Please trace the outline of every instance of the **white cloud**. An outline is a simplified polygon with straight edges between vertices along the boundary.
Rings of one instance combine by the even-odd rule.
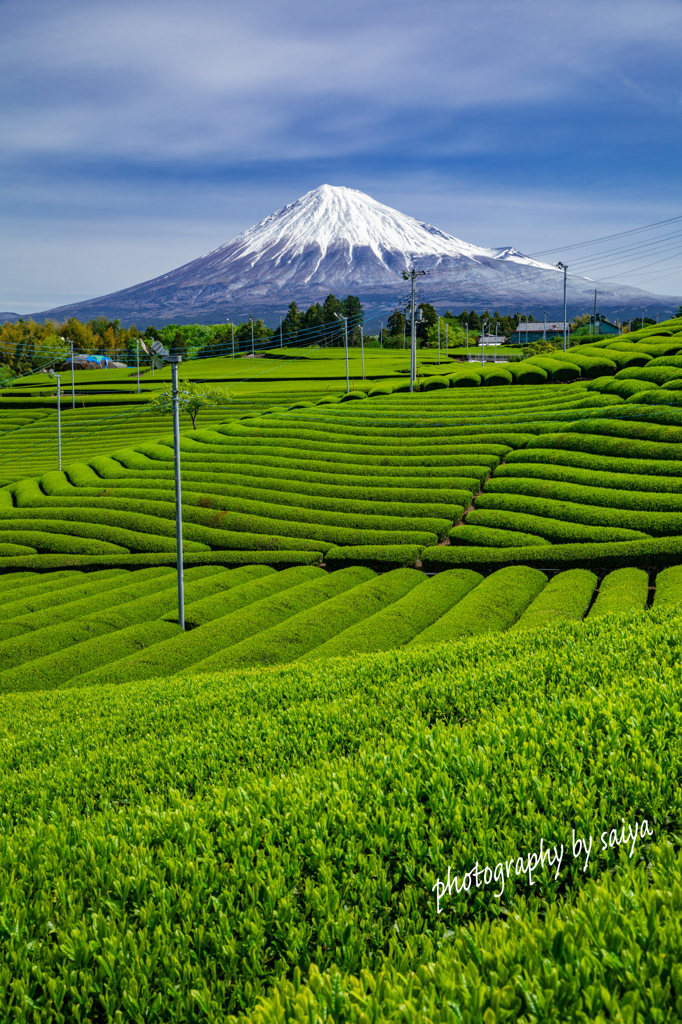
[[[203,0],[189,4],[177,0],[94,3],[13,0],[5,5],[4,68],[10,82],[16,84],[15,105],[4,122],[10,152],[120,154],[192,158],[232,154],[238,159],[267,159],[270,154],[295,158],[353,152],[365,147],[374,132],[395,138],[410,132],[410,116],[430,110],[432,118],[493,105],[537,104],[596,90],[632,92],[652,103],[675,102],[660,71],[671,60],[671,78],[682,32],[682,11],[677,0],[570,0],[563,4],[548,4],[543,0],[428,0],[417,6],[407,0],[367,3],[354,0],[343,6],[263,0],[241,5]],[[648,50],[655,45],[657,67],[652,70]]]

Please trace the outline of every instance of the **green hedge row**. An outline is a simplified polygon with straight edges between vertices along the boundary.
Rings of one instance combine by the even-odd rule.
[[[225,471],[203,472],[183,470],[183,486],[196,485],[227,489],[234,487],[252,491],[254,496],[262,489],[275,489],[283,493],[402,503],[427,504],[435,500],[426,484],[420,488],[411,477],[388,481],[356,477],[336,476],[332,468],[325,474],[308,474],[287,470],[272,470],[267,467],[253,466],[250,473],[245,467],[225,467]],[[448,480],[437,479],[435,485],[439,491],[435,498],[436,503],[456,502],[452,495],[455,490],[471,490],[490,473],[487,466],[475,466]],[[174,471],[142,467],[136,467],[145,469],[143,480],[163,481],[172,486]],[[77,487],[102,487],[102,482],[95,477],[93,481],[87,481],[72,472],[73,466],[67,466],[66,472],[70,482]],[[240,472],[229,472],[230,469],[240,468]],[[146,460],[149,466],[153,466],[152,460]],[[197,486],[192,486],[192,490],[199,490]]]
[[[544,626],[556,620],[582,620],[588,609],[598,581],[596,574],[584,569],[573,569],[557,574],[529,605],[515,624],[511,627],[511,631]]]
[[[633,610],[643,610],[646,606],[648,598],[649,578],[648,573],[643,570],[635,568],[623,568],[611,572],[602,580],[597,597],[589,612],[590,619],[596,616]]]
[[[673,381],[667,386],[655,390],[650,390],[633,396],[627,401],[647,405],[682,406],[682,395],[679,389],[672,387],[677,384],[682,385],[682,380],[679,381]]]
[[[467,524],[506,531],[517,531],[542,537],[553,543],[593,543],[604,544],[650,538],[648,533],[627,528],[607,527],[583,524],[542,515],[529,514],[522,511],[508,511],[500,509],[477,509],[467,515]]]
[[[599,377],[589,383],[593,391],[597,391],[602,394],[613,394],[626,400],[640,393],[649,391],[654,386],[650,383],[638,380],[618,380],[612,377]]]
[[[316,524],[306,521],[300,522],[293,519],[277,520],[205,507],[188,506],[183,503],[183,523],[208,527],[224,533],[223,539],[234,548],[250,534],[255,537],[254,547],[268,543],[268,538],[272,539],[273,550],[278,538],[288,542],[290,550],[306,549],[306,542],[318,541],[323,542],[309,547],[323,550],[331,545],[396,543],[429,544],[439,539],[437,533],[405,530],[356,529]],[[174,521],[175,507],[174,502],[109,496],[87,498],[79,495],[77,501],[79,506],[150,514]],[[72,498],[52,498],[49,505],[69,508]],[[44,504],[43,496],[36,500]]]
[[[197,672],[282,664],[296,660],[342,631],[359,622],[368,618],[399,599],[423,582],[423,574],[412,568],[398,568],[360,583],[352,588],[335,595],[316,607],[304,610],[280,623],[253,635],[196,663],[193,670]],[[353,570],[343,569],[332,575],[332,578]]]
[[[485,572],[503,565],[535,565],[547,570],[552,570],[573,567],[606,569],[624,567],[662,567],[677,561],[682,562],[682,536],[667,536],[626,542],[554,544],[550,546],[500,549],[490,547],[486,548],[441,546],[423,549],[421,555],[423,571],[434,572],[455,567],[466,567]]]
[[[34,593],[38,593],[48,582],[36,572],[17,572],[9,574],[0,574],[0,606],[8,601],[16,601],[18,593],[31,597]],[[72,579],[77,582],[83,578],[83,574],[77,571],[67,571],[53,574],[55,579],[61,581]],[[14,589],[18,587],[22,588],[20,592]]]
[[[523,360],[516,363],[512,363],[508,364],[508,371],[517,385],[535,385],[545,383],[548,377],[548,371],[537,364]]]
[[[477,508],[522,512],[537,516],[563,520],[590,526],[617,527],[641,531],[653,537],[667,537],[682,532],[682,512],[643,511],[596,504],[591,504],[520,494],[498,492],[481,494],[476,502]],[[622,495],[626,492],[615,492]]]
[[[25,555],[37,554],[37,548],[31,547],[27,545],[19,544],[11,542],[13,543],[0,543],[0,558]]]
[[[656,461],[666,459],[682,461],[682,444],[667,444],[622,437],[603,435],[595,433],[585,434],[574,431],[569,433],[559,433],[543,435],[534,438],[527,444],[527,451],[535,448],[550,449],[563,449],[597,455],[607,456],[610,460],[614,458],[651,459]]]
[[[564,362],[572,366],[577,366],[582,374],[587,377],[592,378],[611,373],[615,374],[618,368],[616,362],[610,359],[603,351],[599,354],[593,354],[583,351],[565,353],[561,352],[554,353],[552,357],[560,362]]]
[[[72,506],[69,499],[48,498],[39,493],[37,504],[21,505],[13,511],[17,518],[43,519],[51,512],[59,519],[73,522],[97,523],[104,527],[120,527],[125,523],[143,533],[172,538],[170,543],[155,545],[149,544],[153,551],[175,551],[175,520],[119,507],[111,508],[111,503],[107,498],[100,501],[96,498],[77,498],[79,506]],[[297,550],[324,551],[331,542],[289,537],[277,534],[262,534],[222,529],[218,526],[210,527],[187,521],[183,523],[184,551],[219,550]],[[36,501],[23,492],[23,500]],[[148,507],[148,503],[141,501],[139,507]],[[0,510],[0,523],[5,512]]]
[[[628,419],[628,412],[617,410],[615,417],[612,410],[608,410],[603,417],[587,420],[577,420],[570,425],[570,431],[578,433],[605,435],[615,438],[623,438],[652,441],[669,444],[682,442],[682,426],[665,424],[651,421]]]
[[[326,551],[324,563],[329,571],[352,565],[358,565],[367,566],[376,570],[382,570],[406,567],[416,567],[423,545],[409,545],[388,544],[384,545],[353,545],[345,547],[332,547]]]
[[[509,453],[505,461],[505,466],[517,463],[533,463],[574,467],[589,470],[628,474],[670,477],[674,474],[682,474],[682,461],[608,457],[562,449],[529,448]]]
[[[73,603],[80,603],[93,595],[114,593],[132,582],[130,571],[118,568],[86,574],[80,573],[59,580],[60,573],[52,573],[39,584],[28,585],[0,605],[0,639],[28,630],[39,615],[45,615],[44,624],[51,624],[55,618],[55,608],[59,608],[59,617],[62,621],[67,614],[66,608]],[[167,570],[147,570],[158,574]]]
[[[467,519],[467,523],[451,530],[448,536],[451,545],[468,545],[497,547],[526,546],[535,544],[542,545],[550,544],[550,541],[541,536],[504,529],[487,527],[471,523]]]
[[[33,570],[41,574],[69,567],[88,572],[109,568],[137,569],[154,566],[176,566],[176,555],[168,553],[153,553],[155,554],[94,556],[49,554],[41,555],[9,557],[0,560],[0,574],[18,571]],[[261,550],[256,550],[214,551],[184,556],[184,565],[188,568],[205,565],[218,565],[232,568],[245,565],[263,564],[281,568],[302,565],[319,565],[323,557],[322,552],[305,550]]]
[[[642,351],[629,351],[610,348],[607,349],[589,346],[581,347],[579,352],[600,359],[606,359],[613,364],[617,370],[624,369],[631,366],[644,366],[651,362],[652,358],[649,354]],[[573,350],[568,351],[569,358],[573,356]],[[610,367],[605,373],[612,373],[614,372]]]
[[[644,491],[659,491],[667,493],[682,493],[682,478],[670,476],[654,476],[650,474],[634,472],[609,472],[605,467],[610,463],[600,460],[603,469],[588,469],[554,463],[525,462],[519,461],[507,462],[499,468],[495,476],[497,480],[509,477],[527,477],[600,487]]]
[[[221,483],[195,485],[187,481],[183,486],[183,505],[209,505],[214,508],[284,519],[291,518],[299,520],[360,528],[365,524],[381,529],[389,528],[442,529],[442,521],[456,516],[456,505],[468,506],[472,496],[472,489],[450,491],[456,503],[416,503],[364,500],[358,498],[311,495],[264,487],[245,487],[225,486]],[[131,477],[106,489],[114,497],[136,497],[144,494],[156,500],[171,501],[175,491],[163,480]],[[94,497],[99,492],[92,488],[78,488],[74,500],[78,501],[78,494]],[[390,516],[391,525],[384,525]]]
[[[438,478],[439,474],[432,468],[425,468],[416,464],[410,468],[409,477],[397,467],[383,465],[378,460],[367,463],[340,462],[335,459],[332,463],[318,460],[282,459],[259,454],[241,455],[231,455],[229,460],[215,459],[210,465],[219,465],[219,471],[244,472],[252,473],[261,469],[284,475],[292,473],[303,479],[326,481],[330,476],[344,479],[350,477],[353,482],[367,478],[393,480],[397,478],[409,481],[408,486],[417,487],[419,478]],[[445,465],[467,467],[473,465],[495,466],[499,460],[497,453],[489,454],[463,452]],[[205,468],[207,462],[195,456],[187,460],[183,455],[183,469],[193,465]],[[160,450],[167,452],[172,465],[172,451],[159,445]],[[151,460],[162,465],[162,460],[153,455]],[[145,445],[145,453],[153,447]],[[440,485],[447,486],[444,480]]]
[[[37,531],[42,534],[57,534],[61,537],[70,537],[77,546],[69,549],[79,553],[87,553],[90,549],[87,545],[92,541],[114,546],[92,551],[99,554],[112,550],[135,553],[176,551],[176,539],[156,534],[145,534],[104,523],[100,524],[73,520],[67,511],[58,516],[53,508],[51,518],[26,516],[23,509],[0,511],[0,536],[9,536],[11,532],[16,534],[18,543],[20,537],[31,536]],[[183,541],[183,551],[194,552],[211,550],[209,545],[187,539]],[[42,549],[48,551],[64,551],[63,547],[59,546],[53,549],[49,547]]]
[[[451,570],[437,575],[416,586],[401,598],[383,609],[340,632],[298,660],[307,662],[325,658],[371,653],[398,648],[407,643],[447,612],[484,579],[481,575],[467,570]]]
[[[653,367],[660,366],[669,366],[678,368],[682,368],[682,355],[669,355],[665,356],[656,357],[651,360],[649,365]]]
[[[324,570],[316,566],[308,566],[294,567],[278,572],[270,566],[248,566],[249,572],[236,579],[237,585],[218,594],[195,600],[185,607],[187,627],[194,628],[227,616],[259,601],[270,598],[304,582],[320,578]],[[162,618],[172,621],[176,612],[165,613]]]
[[[547,578],[542,572],[525,566],[513,566],[493,573],[465,595],[455,606],[410,641],[408,649],[456,639],[471,635],[508,629],[547,584]]]
[[[639,380],[661,386],[668,382],[682,377],[682,368],[666,366],[652,366],[650,362],[647,366],[641,367],[629,367],[619,371],[616,376],[616,379],[625,380]]]
[[[172,570],[154,567],[135,574],[135,581],[114,590],[114,605],[104,611],[101,590],[64,606],[64,614],[56,623],[54,611],[44,609],[22,616],[16,623],[3,621],[0,645],[0,677],[4,678],[6,671],[46,655],[57,654],[62,648],[130,624],[124,617],[141,602],[148,603],[156,596],[172,598],[175,579]],[[118,615],[121,626],[102,624],[101,616]]]
[[[4,669],[0,673],[0,692],[41,689],[64,684],[76,676],[104,663],[106,650],[115,653],[117,640],[122,631],[132,628],[153,629],[163,614],[174,613],[174,619],[169,616],[167,624],[177,629],[177,587],[172,573],[168,573],[161,586],[158,578],[140,581],[136,595],[127,588],[121,591],[122,601],[104,610],[100,609],[59,624],[35,629],[30,633],[0,642],[0,658]],[[185,599],[188,606],[194,600],[217,594],[233,585],[232,573],[221,566],[203,566],[190,569],[185,573]],[[246,567],[237,571],[243,577],[250,571]],[[110,643],[104,639],[110,634]],[[92,600],[91,607],[99,602]]]
[[[586,505],[595,505],[611,509],[656,512],[682,513],[682,494],[657,491],[653,492],[592,486],[533,477],[509,477],[493,477],[487,484],[486,494],[516,494]],[[646,485],[646,480],[642,479],[642,485]]]
[[[132,654],[98,670],[92,670],[77,681],[81,685],[92,685],[98,683],[123,682],[176,674],[191,668],[194,673],[197,664],[213,655],[219,657],[254,635],[268,631],[277,624],[282,624],[304,611],[315,609],[332,598],[356,587],[363,582],[375,578],[375,573],[364,567],[351,567],[329,574],[313,567],[300,567],[280,574],[282,589],[278,592],[252,602],[238,610],[232,611],[184,634],[161,643],[138,655]]]
[[[463,388],[480,387],[482,383],[481,375],[472,369],[463,369],[447,375],[450,387]]]
[[[415,450],[414,454],[388,452],[380,453],[370,452],[364,447],[358,452],[348,451],[347,446],[339,445],[338,450],[328,453],[329,457],[323,465],[328,467],[331,461],[339,472],[344,464],[352,465],[355,473],[359,455],[363,464],[370,473],[370,467],[379,466],[392,468],[404,476],[407,469],[435,466],[441,467],[465,464],[458,461],[462,456],[481,455],[503,456],[516,445],[520,446],[525,442],[524,438],[518,440],[515,435],[504,436],[506,440],[498,441],[495,435],[489,436],[467,438],[466,443],[435,447],[427,446]],[[244,445],[225,451],[231,462],[242,458],[244,462],[264,464],[264,459],[269,456],[275,460],[275,465],[282,466],[289,464],[286,460],[293,460],[296,465],[313,469],[315,465],[314,456],[319,460],[322,449],[312,444],[308,450],[311,454],[310,460],[303,455],[304,449],[280,446],[254,446],[247,456]],[[206,458],[203,454],[197,461],[205,465]]]
[[[581,370],[578,365],[567,360],[560,360],[547,356],[531,356],[526,361],[539,366],[546,371],[553,382],[570,381],[581,375]]]
[[[0,530],[0,544],[10,544],[30,548],[40,553],[69,554],[88,554],[92,555],[113,554],[128,554],[128,548],[107,541],[68,536],[58,532],[50,532],[25,528],[21,529]],[[68,528],[66,523],[62,526]]]
[[[656,578],[656,586],[653,603],[655,608],[659,608],[669,606],[676,606],[682,604],[682,565],[674,565],[659,573]]]

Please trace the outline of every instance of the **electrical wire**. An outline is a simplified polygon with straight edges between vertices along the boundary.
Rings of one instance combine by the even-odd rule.
[[[578,248],[584,247],[588,245],[595,244],[626,236],[678,221],[682,220],[682,214],[674,217],[637,228],[624,231],[579,243],[575,243],[567,246],[557,247],[542,251],[528,254],[535,257],[551,255],[558,251],[566,252]]]

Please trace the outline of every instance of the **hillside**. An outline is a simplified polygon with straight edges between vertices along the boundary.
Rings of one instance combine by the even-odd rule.
[[[56,398],[38,374],[0,397],[0,889],[3,893],[1,1017],[44,1024],[79,1021],[220,1024],[512,1024],[681,1021],[680,650],[682,613],[682,318],[619,339],[586,338],[570,349],[503,364],[462,362],[420,350],[418,391],[410,395],[403,352],[354,354],[349,395],[341,350],[281,352],[276,359],[187,361],[182,376],[229,388],[228,403],[181,422],[186,631],[178,623],[171,421],[148,409],[149,398],[169,386],[163,374],[142,380],[140,396],[128,370],[75,380],[79,408],[62,395],[63,472],[56,470]]]
[[[680,763],[679,614],[674,608],[612,616],[418,650],[245,673],[225,673],[51,693],[3,696],[0,749],[4,844],[0,850],[6,965],[0,1000],[4,1016],[42,1021],[106,1020],[291,1021],[316,1018],[339,1021],[573,1021],[613,1019],[679,1020],[677,973],[680,956]],[[505,877],[503,893],[483,875],[483,866],[535,855],[541,841],[563,849],[561,867]],[[460,878],[480,863],[480,884],[436,902],[434,886],[451,872]],[[572,831],[595,842],[588,857],[572,857]],[[627,842],[620,848],[609,840],[625,821]]]

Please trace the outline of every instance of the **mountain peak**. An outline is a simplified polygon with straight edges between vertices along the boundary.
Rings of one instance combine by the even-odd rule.
[[[563,275],[554,267],[530,258],[511,246],[488,248],[474,245],[378,201],[357,189],[325,183],[276,211],[229,242],[202,257],[161,276],[107,296],[35,314],[40,317],[77,316],[87,319],[104,315],[139,324],[240,319],[244,311],[272,317],[293,301],[303,306],[323,300],[329,293],[358,295],[366,304],[396,304],[405,295],[404,269],[415,266],[429,275],[421,279],[421,295],[430,302],[452,308],[460,304],[505,308],[558,310],[562,300]],[[637,304],[644,293],[636,289],[605,285],[600,292],[604,309],[611,295],[622,309],[627,300]],[[571,274],[569,287],[572,301],[586,302],[593,294],[594,284]]]

